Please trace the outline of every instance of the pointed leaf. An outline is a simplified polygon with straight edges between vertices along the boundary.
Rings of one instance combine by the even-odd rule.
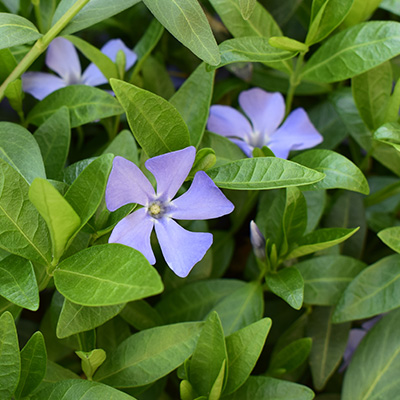
[[[76,354],[81,358],[82,362],[82,370],[85,374],[88,380],[92,380],[92,377],[98,368],[102,365],[106,358],[106,352],[101,349],[95,349],[89,352],[77,351]]]
[[[378,237],[390,248],[398,253],[400,253],[400,227],[392,227],[383,230],[378,233]]]

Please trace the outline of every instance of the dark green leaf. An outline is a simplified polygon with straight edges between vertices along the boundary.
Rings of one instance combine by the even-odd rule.
[[[142,330],[152,328],[163,324],[163,320],[161,316],[156,309],[150,306],[146,301],[142,300],[137,300],[129,303],[125,306],[120,315],[124,320],[138,330]]]
[[[106,153],[112,154],[115,156],[120,156],[125,158],[131,161],[137,165],[139,164],[138,150],[136,143],[132,134],[129,130],[123,130],[115,137],[111,143],[103,152],[103,154],[108,154]]]

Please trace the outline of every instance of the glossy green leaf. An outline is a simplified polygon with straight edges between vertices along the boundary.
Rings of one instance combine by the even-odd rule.
[[[138,3],[141,0],[114,0],[111,2],[108,0],[90,0],[89,2],[68,24],[61,33],[61,35],[71,34],[93,25],[101,21],[109,18],[129,8]],[[75,0],[61,0],[54,15],[52,25],[53,25],[70,9],[75,2]]]
[[[89,352],[77,351],[76,353],[81,359],[82,370],[85,374],[88,380],[92,380],[92,377],[98,368],[102,365],[106,358],[106,352],[102,349],[95,349]]]
[[[92,247],[77,253],[61,262],[54,274],[55,284],[60,293],[69,300],[75,303],[88,306],[109,306],[139,299],[160,293],[163,289],[163,285],[157,272],[140,252],[124,245],[116,244],[106,244]]]
[[[163,319],[156,309],[151,306],[144,300],[138,300],[133,302],[128,303],[123,309],[120,315],[124,320],[138,330],[142,330],[152,328],[163,324]]]
[[[331,319],[334,308],[318,307],[314,307],[308,321],[307,334],[312,340],[312,346],[309,360],[314,386],[318,391],[322,390],[340,363],[344,354],[349,337],[350,323],[332,325]]]
[[[197,0],[172,0],[166,4],[164,0],[143,0],[144,3],[162,25],[175,37],[201,59],[211,65],[218,65],[220,60],[219,54],[216,42],[206,17],[202,9]]]
[[[81,220],[73,208],[50,182],[44,179],[36,178],[32,183],[29,189],[29,198],[46,222],[49,229],[52,242],[52,251],[53,259],[58,261],[61,257],[69,240],[81,225]]]
[[[4,81],[17,65],[17,61],[12,53],[9,49],[0,49],[0,84]]]
[[[4,161],[0,159],[0,224],[2,228],[0,235],[0,246],[4,249],[10,252],[43,264],[48,264],[51,257],[50,255],[51,247],[49,235],[45,222],[35,208],[28,198],[28,184],[17,171]]]
[[[35,390],[39,385],[43,379],[46,373],[47,356],[44,339],[42,333],[38,331],[34,334],[32,336],[24,347],[21,352],[21,373],[18,386],[15,392],[15,396],[17,399],[26,397]]]
[[[233,393],[247,380],[259,357],[264,346],[266,338],[270,330],[272,321],[268,318],[264,318],[226,337],[226,345],[228,357],[228,376],[225,388],[223,393],[226,395]]]
[[[94,378],[97,381],[119,388],[124,388],[142,386],[155,381],[171,372],[185,361],[192,353],[196,345],[203,323],[193,322],[162,326],[142,331],[131,336],[123,342],[99,369]]]
[[[294,187],[286,188],[286,202],[285,209],[283,217],[283,224],[285,236],[286,240],[289,244],[295,242],[298,238],[302,237],[304,233],[307,226],[307,204],[305,199],[302,193],[298,188]]]
[[[311,185],[306,188],[314,190],[340,188],[355,191],[364,194],[369,194],[369,190],[368,183],[365,177],[358,167],[345,157],[338,153],[328,150],[309,150],[295,157],[293,160],[298,163],[314,170],[319,171],[325,174],[325,177],[320,181]]]
[[[122,81],[116,80],[111,80],[111,85],[118,99],[121,103],[127,115],[128,122],[135,137],[138,142],[149,157],[160,155],[165,153],[184,148],[190,145],[189,131],[180,115],[176,109],[164,99],[154,94]]]
[[[190,135],[190,142],[193,146],[197,147],[201,141],[207,121],[213,89],[215,72],[207,69],[205,63],[202,63],[185,81],[176,93],[171,97],[169,101],[178,111],[187,125]],[[193,101],[188,101],[189,97]]]
[[[273,189],[291,186],[298,186],[305,185],[317,182],[325,178],[323,174],[287,160],[271,157],[258,157],[239,160],[209,169],[207,173],[215,183],[218,186],[222,188],[240,190],[258,190]]]
[[[392,255],[382,259],[365,269],[349,284],[337,304],[333,317],[335,323],[365,318],[389,311],[400,306],[400,301],[396,294],[400,285],[399,281],[400,273],[398,268],[400,259],[400,255]]]
[[[42,36],[38,31],[34,24],[28,20],[20,16],[8,13],[0,13],[0,35],[3,39],[0,45],[0,49],[7,48],[18,45],[34,41],[38,39]]]
[[[358,228],[353,229],[339,228],[323,228],[312,232],[306,235],[301,239],[297,243],[285,258],[288,259],[299,257],[324,249],[331,247],[337,244],[341,243],[350,237],[357,232]]]
[[[200,395],[207,395],[211,392],[214,383],[217,379],[220,372],[221,366],[224,362],[227,362],[227,353],[222,325],[217,313],[213,312],[208,317],[201,332],[190,362],[189,379],[195,390]]]
[[[280,297],[284,300],[292,307],[298,310],[302,307],[303,302],[304,286],[304,282],[302,276],[296,267],[288,267],[290,268],[285,268],[274,274],[270,274],[266,276],[266,282],[270,290],[275,294]]]
[[[269,377],[261,376],[250,376],[246,383],[235,392],[225,397],[224,400],[248,400],[263,399],[286,400],[311,400],[314,398],[314,394],[312,390],[305,386],[285,380],[281,380]]]
[[[217,279],[213,280],[201,281],[185,285],[166,294],[155,307],[166,323],[171,323],[185,321],[203,320],[212,308],[227,296],[233,293],[237,290],[244,287],[245,283],[239,280],[227,279]]]
[[[123,110],[116,99],[111,95],[105,91],[97,88],[85,85],[71,85],[53,92],[35,106],[30,112],[27,117],[28,122],[37,126],[41,125],[45,121],[59,109],[65,105],[68,109],[70,114],[71,126],[73,128],[92,122],[99,119],[122,114]]]
[[[69,151],[71,136],[69,112],[67,107],[62,107],[50,117],[35,131],[34,136],[40,148],[47,177],[51,179],[59,179],[62,175],[62,171],[65,165]]]
[[[14,255],[9,255],[9,256],[0,261],[0,295],[4,297],[13,303],[33,311],[37,310],[39,306],[39,292],[35,274],[32,263],[28,260]]]
[[[139,164],[139,158],[137,145],[132,134],[129,130],[123,130],[115,137],[111,143],[103,152],[103,154],[112,154],[115,156],[120,156],[125,158],[131,161],[137,165]]]
[[[264,303],[262,287],[258,282],[250,282],[223,298],[212,310],[217,312],[220,318],[226,336],[257,321],[262,317],[264,309]]]
[[[370,18],[374,12],[378,7],[382,0],[354,0],[353,6],[350,11],[343,24],[343,26],[352,26],[364,21]]]
[[[339,255],[323,256],[309,259],[298,264],[296,266],[302,275],[304,280],[304,302],[309,304],[318,305],[335,305],[338,301],[345,289],[349,284],[367,265],[362,262],[350,257]]]
[[[383,125],[377,129],[373,136],[375,140],[376,140],[394,147],[398,151],[400,151],[400,124],[396,122],[388,123]]]
[[[250,18],[252,13],[253,12],[256,5],[256,0],[239,0],[240,10],[243,17],[246,20]]]
[[[307,63],[302,73],[302,78],[326,82],[334,82],[343,80],[365,72],[390,59],[400,54],[399,46],[400,38],[400,23],[392,21],[370,21],[352,27],[335,35],[326,41],[311,57]]]
[[[390,248],[398,253],[400,253],[400,227],[392,227],[383,230],[378,233],[378,237]]]
[[[26,181],[30,183],[37,177],[45,178],[46,176],[42,159],[39,147],[29,131],[19,125],[8,122],[0,122],[0,158],[4,160],[23,176]]]
[[[21,364],[20,360],[18,338],[13,316],[8,312],[4,312],[0,317],[0,396],[4,399],[10,399],[16,388],[19,380]]]
[[[307,206],[307,225],[305,233],[309,233],[314,230],[317,226],[325,210],[327,199],[326,191],[322,190],[318,191],[306,191],[302,192],[303,196],[305,197]]]
[[[73,303],[66,299],[65,299],[57,325],[57,329],[56,333],[58,338],[65,338],[74,334],[96,328],[117,315],[122,310],[125,305],[124,303],[112,306],[96,307],[87,307]]]
[[[291,52],[308,52],[309,49],[307,45],[301,42],[286,36],[274,36],[268,39],[268,41],[270,45],[276,48],[284,50]]]

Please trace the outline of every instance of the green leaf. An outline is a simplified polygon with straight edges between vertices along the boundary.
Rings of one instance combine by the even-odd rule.
[[[71,127],[74,128],[94,121],[99,119],[122,114],[123,110],[116,99],[111,95],[105,91],[97,88],[85,85],[72,85],[60,89],[52,93],[36,105],[30,112],[27,117],[27,122],[39,126],[60,108],[66,106],[69,110],[71,121]]]
[[[134,398],[109,386],[96,382],[79,379],[73,379],[71,380],[66,380],[55,383],[36,393],[29,399],[34,400],[55,400],[59,399],[68,400],[85,400],[91,398],[98,400],[134,400]]]
[[[314,386],[318,391],[322,390],[341,362],[348,341],[350,328],[350,323],[332,325],[331,319],[334,308],[318,307],[314,307],[308,321],[307,334],[312,340],[312,346],[309,360]]]
[[[287,400],[291,399],[302,400],[311,400],[314,398],[314,394],[312,390],[305,386],[288,381],[262,376],[250,376],[244,385],[239,388],[239,390],[225,397],[224,400],[251,400],[260,399]]]
[[[4,399],[10,399],[16,388],[19,380],[21,364],[20,360],[18,338],[13,316],[8,312],[4,312],[0,317],[0,397]]]
[[[314,230],[317,226],[325,210],[327,199],[326,190],[321,190],[319,191],[306,191],[302,192],[302,193],[306,200],[306,204],[307,208],[306,212],[307,214],[307,225],[305,233],[309,233]]]
[[[207,395],[211,392],[214,383],[218,378],[222,364],[227,362],[227,353],[223,329],[217,313],[213,312],[208,317],[201,332],[190,362],[189,379],[195,390],[200,395]]]
[[[45,178],[46,176],[42,159],[39,147],[29,131],[19,125],[8,122],[0,122],[0,158],[4,160],[20,173],[25,180],[30,183],[37,177]]]
[[[389,399],[396,398],[400,389],[399,380],[397,379],[398,373],[400,346],[400,339],[398,334],[400,327],[400,318],[399,309],[386,316],[374,326],[361,342],[356,351],[346,372],[343,386],[342,397],[343,400],[359,400],[384,398]]]
[[[206,17],[199,3],[195,0],[172,0],[166,4],[164,0],[143,0],[144,3],[162,25],[178,40],[202,60],[211,65],[219,65],[220,59],[217,45]]]
[[[149,157],[160,155],[165,153],[184,148],[190,145],[189,131],[180,115],[176,109],[164,99],[154,94],[122,81],[116,80],[111,80],[111,85],[118,99],[121,103],[127,115],[128,122],[135,137],[138,142]]]
[[[296,267],[290,267],[282,269],[277,273],[273,274],[268,274],[266,277],[266,282],[270,290],[275,294],[280,297],[284,300],[292,307],[298,310],[302,307],[303,302],[304,284],[303,278],[299,271],[298,271]]]
[[[399,268],[400,256],[396,254],[382,259],[362,271],[347,287],[337,304],[333,317],[333,322],[339,323],[352,320],[365,318],[389,311],[400,306],[400,301],[396,293],[400,290],[400,275]]]
[[[116,244],[106,244],[88,248],[62,261],[54,273],[55,284],[60,293],[69,300],[75,303],[88,306],[107,306],[135,300],[160,293],[163,289],[163,285],[157,272],[140,252],[124,245]]]
[[[229,189],[242,190],[249,190],[247,189],[258,190],[273,189],[294,186],[299,186],[317,182],[323,179],[325,175],[311,169],[302,166],[293,162],[278,158],[268,157],[259,157],[253,158],[243,159],[206,170],[208,174],[218,187]]]
[[[241,37],[224,41],[219,47],[221,56],[221,61],[219,65],[214,68],[219,68],[229,64],[240,62],[264,62],[262,63],[282,61],[293,58],[297,54],[296,50],[290,51],[272,46],[267,38],[254,36],[252,37]]]
[[[102,365],[106,358],[106,352],[102,349],[95,349],[89,352],[77,351],[76,350],[76,354],[81,358],[82,370],[85,374],[88,380],[92,380],[92,377],[98,368]]]
[[[187,125],[190,135],[190,143],[197,148],[202,139],[208,116],[210,107],[214,81],[215,71],[208,70],[205,63],[201,63],[197,68],[189,77],[172,97],[169,101],[178,111]],[[188,101],[189,98],[193,100]]]
[[[324,179],[307,187],[308,190],[314,190],[340,188],[355,191],[364,194],[369,194],[369,188],[368,183],[365,177],[358,167],[345,157],[338,153],[328,150],[309,150],[295,157],[293,161],[305,166],[321,172],[325,174]]]
[[[120,388],[124,388],[142,386],[153,382],[168,374],[184,362],[192,353],[196,345],[203,323],[196,322],[163,326],[150,329],[134,334],[124,341],[99,369],[94,378],[97,381]]]
[[[7,48],[26,43],[34,41],[38,39],[42,36],[38,31],[34,24],[28,20],[20,16],[8,13],[0,13],[0,35],[3,39],[0,45],[0,49]]]
[[[171,78],[167,69],[163,61],[160,60],[154,56],[148,55],[143,62],[143,66],[141,72],[141,76],[143,84],[142,87],[148,91],[161,97],[165,99],[169,99],[175,92],[175,88]]]
[[[28,184],[17,171],[16,171],[8,164],[0,159],[0,224],[2,228],[0,235],[0,246],[4,249],[10,252],[43,264],[48,264],[51,258],[50,253],[51,248],[48,231],[45,222],[35,208],[28,198]]]
[[[137,145],[132,134],[129,130],[125,129],[118,134],[113,140],[110,144],[103,152],[103,154],[112,154],[115,156],[120,156],[125,158],[131,161],[137,165],[139,165],[139,161],[138,150]]]
[[[39,292],[35,274],[32,263],[28,260],[14,255],[9,255],[9,256],[0,261],[0,295],[4,297],[13,303],[33,311],[37,310],[39,306]]]
[[[236,331],[245,327],[261,319],[264,309],[264,303],[262,287],[258,282],[250,282],[225,297],[213,308],[211,312],[216,311],[220,318],[224,329],[225,335],[229,335]]]
[[[307,226],[307,205],[306,200],[301,192],[298,188],[294,187],[286,188],[286,200],[285,211],[283,217],[283,224],[285,236],[287,243],[292,243],[296,241],[303,236],[304,233]]]
[[[226,395],[233,393],[247,380],[259,357],[264,346],[266,338],[271,327],[272,322],[270,318],[264,318],[226,337],[226,345],[228,357],[228,376],[225,388],[223,393]]]
[[[203,320],[212,308],[227,296],[233,293],[240,288],[244,287],[245,283],[239,280],[227,279],[216,279],[196,282],[186,285],[167,293],[155,307],[158,312],[166,323],[171,323],[183,321]]]
[[[64,35],[73,33],[93,25],[103,20],[105,20],[127,9],[140,2],[140,0],[114,0],[111,2],[108,0],[90,0],[86,5],[68,24],[60,34],[60,35]],[[61,0],[55,12],[52,23],[53,26],[72,6],[76,1],[74,0]]]
[[[349,14],[348,15],[343,24],[343,26],[350,26],[355,25],[366,20],[370,18],[374,12],[378,7],[382,0],[355,0]]]
[[[323,228],[312,232],[306,235],[300,240],[297,243],[285,258],[288,259],[299,257],[334,246],[335,245],[341,243],[357,232],[359,228],[352,229],[340,228]]]
[[[392,90],[393,80],[391,63],[388,61],[362,74],[352,78],[352,90],[354,99],[361,117],[369,128],[371,130],[375,130],[381,126],[386,120],[386,114]]]
[[[375,140],[377,140],[383,143],[394,147],[398,151],[400,151],[400,124],[396,122],[388,123],[383,125],[377,129],[373,136]]]
[[[62,107],[50,117],[35,131],[34,136],[39,146],[47,176],[50,179],[60,179],[62,176],[62,171],[65,165],[68,155],[71,137],[69,112],[67,107]]]
[[[301,42],[286,36],[274,36],[268,39],[268,41],[270,45],[276,48],[292,52],[308,52],[309,49],[307,45]]]
[[[325,82],[334,82],[344,80],[367,71],[392,58],[400,54],[399,44],[400,38],[400,23],[392,21],[370,21],[352,27],[335,35],[326,41],[310,58],[302,72],[302,78],[307,79]]]
[[[256,0],[239,0],[240,10],[243,17],[246,20],[250,18],[253,12],[256,5]]]
[[[46,373],[47,356],[43,334],[39,332],[35,332],[21,351],[21,373],[18,386],[15,392],[15,397],[19,399],[29,395],[37,388],[43,379]]]
[[[32,183],[29,189],[29,198],[46,222],[49,229],[52,242],[52,251],[54,263],[56,263],[62,256],[69,240],[81,225],[81,220],[72,207],[50,182],[44,179],[36,178]]]
[[[4,82],[4,81],[9,75],[17,65],[17,61],[12,53],[9,49],[0,49],[0,83]]]
[[[306,40],[306,45],[311,45],[320,42],[338,27],[346,17],[352,7],[354,0],[313,0],[312,6],[310,24]]]
[[[56,333],[58,338],[65,338],[74,334],[96,328],[117,315],[124,307],[125,303],[112,306],[98,307],[86,307],[71,302],[65,299],[57,325]]]
[[[343,292],[349,284],[358,274],[362,272],[366,265],[362,262],[350,257],[339,255],[323,256],[310,259],[297,264],[296,266],[302,275],[304,280],[304,302],[313,305],[335,305],[338,301]]]
[[[100,326],[96,329],[96,335],[97,347],[104,349],[107,353],[112,353],[118,346],[121,342],[128,338],[131,334],[130,328],[128,324],[121,318],[118,316],[113,318],[104,324]]]
[[[159,41],[162,36],[164,32],[164,27],[159,23],[157,19],[153,19],[149,25],[145,32],[141,38],[134,47],[134,51],[137,55],[139,60],[135,67],[136,70],[138,64],[140,63],[142,59],[146,59],[150,54]]]
[[[146,301],[142,300],[137,300],[129,303],[125,306],[120,315],[124,320],[138,330],[142,330],[152,328],[163,324],[163,319],[156,309],[150,306]]]
[[[389,247],[393,250],[398,253],[400,253],[400,227],[393,227],[382,230],[378,233],[378,237]]]
[[[312,343],[312,339],[306,337],[294,341],[277,352],[273,353],[268,370],[268,374],[280,374],[293,371],[297,368],[301,366],[307,359],[311,350]]]

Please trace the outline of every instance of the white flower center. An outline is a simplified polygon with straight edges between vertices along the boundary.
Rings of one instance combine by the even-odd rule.
[[[165,213],[166,209],[166,207],[162,202],[158,201],[152,201],[147,207],[148,214],[152,217],[156,219],[162,218]]]

